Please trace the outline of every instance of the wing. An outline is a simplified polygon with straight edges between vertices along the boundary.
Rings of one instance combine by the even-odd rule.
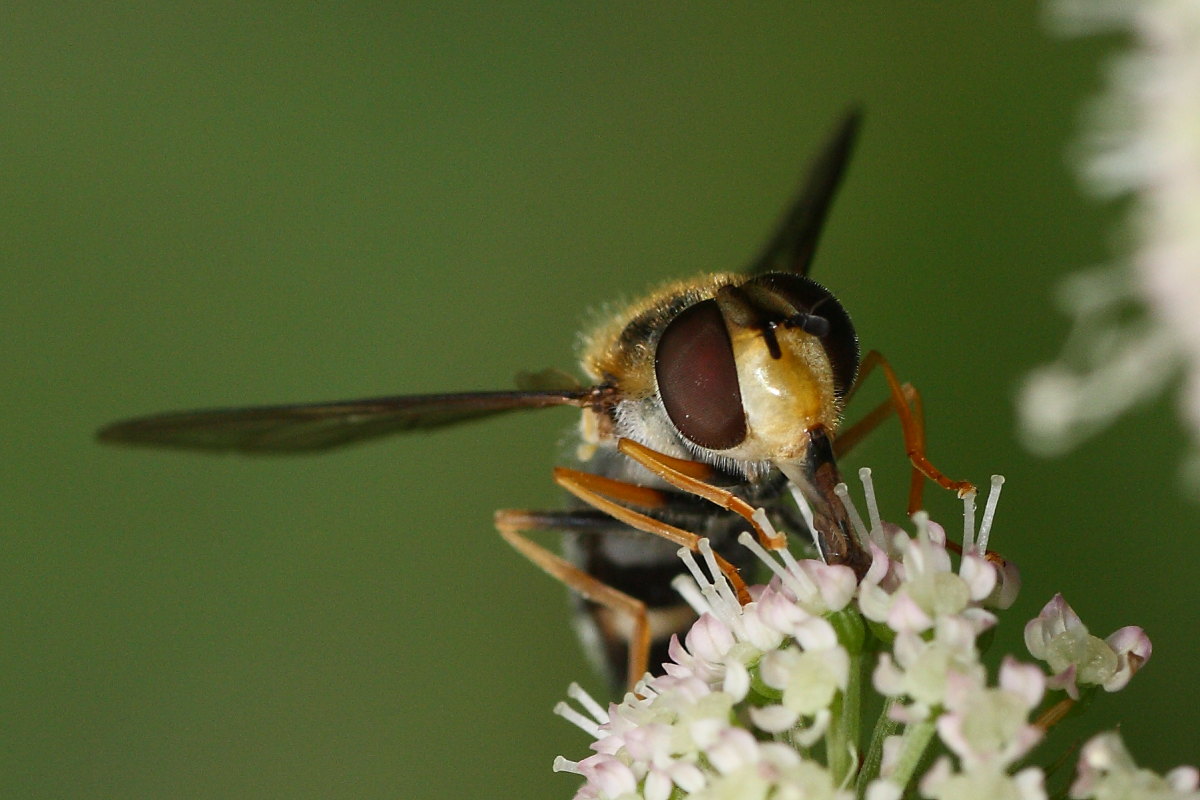
[[[486,392],[385,397],[353,401],[171,412],[119,421],[101,429],[96,436],[101,442],[199,450],[251,453],[295,453],[320,451],[394,433],[413,430],[427,430],[517,410],[566,405],[583,407],[599,404],[603,391],[600,387],[569,390]]]
[[[799,193],[762,251],[745,271],[750,274],[760,274],[766,272],[790,272],[806,275],[812,261],[824,222],[842,178],[861,122],[861,112],[855,107],[847,112],[813,162]]]

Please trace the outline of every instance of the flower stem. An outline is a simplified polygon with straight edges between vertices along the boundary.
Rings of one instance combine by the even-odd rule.
[[[897,702],[896,698],[888,698],[876,722],[868,749],[864,758],[856,784],[856,793],[858,798],[863,798],[869,783],[879,776],[883,755],[883,745],[887,738],[897,733],[901,726],[899,722],[891,718],[890,711]]]
[[[1072,709],[1075,705],[1076,701],[1070,698],[1064,698],[1039,716],[1039,718],[1033,724],[1044,732],[1048,732],[1050,728],[1062,721]]]
[[[935,732],[935,722],[933,717],[927,720],[909,725],[904,732],[900,752],[894,771],[887,777],[890,781],[899,786],[907,786],[909,782],[920,765],[924,754]]]
[[[860,726],[862,680],[864,661],[861,651],[852,654],[847,687],[835,700],[831,709],[832,718],[825,737],[828,765],[836,783],[841,786],[847,784],[857,766]]]

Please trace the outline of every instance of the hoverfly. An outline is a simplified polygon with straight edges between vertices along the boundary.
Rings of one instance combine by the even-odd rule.
[[[797,491],[811,509],[813,541],[826,562],[849,565],[861,578],[870,561],[833,489],[840,481],[836,457],[893,411],[900,419],[913,472],[909,504],[916,509],[925,477],[964,495],[972,485],[948,479],[926,459],[919,397],[911,386],[899,382],[887,362],[874,350],[861,359],[852,320],[833,294],[807,276],[824,221],[843,174],[859,125],[859,113],[849,112],[813,162],[797,196],[760,253],[745,270],[670,283],[615,314],[586,337],[580,364],[590,386],[543,376],[514,391],[433,394],[305,404],[173,412],[116,422],[98,432],[104,442],[258,454],[320,451],[392,433],[431,429],[517,410],[567,405],[582,409],[580,469],[557,467],[553,477],[576,498],[567,509],[547,511],[498,510],[494,523],[502,536],[534,563],[575,590],[578,627],[594,658],[615,678],[624,674],[631,687],[650,664],[663,664],[670,635],[685,630],[695,616],[669,585],[683,567],[674,554],[680,544],[694,548],[701,537],[709,538],[723,572],[744,593],[738,571],[748,565],[748,553],[735,539],[748,522],[768,547],[783,546],[752,515],[761,506],[774,526],[799,532],[809,529],[788,493]],[[848,429],[840,428],[844,405],[868,372],[879,366],[889,385],[889,399]],[[534,543],[525,533],[550,529],[564,534],[563,558]]]

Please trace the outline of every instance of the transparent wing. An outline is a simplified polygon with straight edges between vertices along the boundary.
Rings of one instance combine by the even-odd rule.
[[[97,432],[100,442],[185,449],[253,453],[294,453],[320,451],[403,431],[432,429],[513,411],[564,405],[583,406],[594,404],[600,389],[485,392],[400,396],[336,402],[169,412],[115,422]]]
[[[811,165],[799,193],[763,249],[746,270],[747,274],[759,274],[767,272],[790,272],[806,275],[810,267],[824,223],[846,168],[861,122],[861,111],[852,107],[835,128],[832,134]]]

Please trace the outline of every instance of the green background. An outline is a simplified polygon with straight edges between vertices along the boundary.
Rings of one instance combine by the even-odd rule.
[[[173,408],[508,387],[516,370],[571,365],[576,332],[589,310],[668,278],[740,266],[759,245],[814,147],[848,102],[864,103],[867,127],[814,270],[852,312],[865,346],[882,350],[926,396],[933,459],[957,478],[1008,475],[994,545],[1023,566],[1026,590],[998,645],[1020,649],[1021,621],[1060,589],[1099,635],[1136,622],[1155,639],[1155,658],[1124,694],[1100,698],[1086,728],[1120,723],[1139,760],[1160,769],[1195,759],[1197,514],[1177,479],[1186,442],[1166,398],[1058,461],[1038,460],[1016,445],[1012,396],[1026,370],[1053,357],[1068,326],[1051,301],[1062,275],[1109,258],[1120,211],[1083,200],[1066,158],[1082,109],[1119,39],[1060,40],[1047,33],[1036,3],[879,2],[835,4],[443,3],[7,4],[0,11],[0,338],[5,421],[0,479],[1,793],[6,797],[564,797],[578,780],[549,772],[553,755],[583,756],[584,736],[549,713],[573,678],[598,689],[571,636],[563,591],[511,551],[489,528],[495,507],[551,507],[560,502],[548,476],[574,414],[551,410],[307,459],[252,460],[99,448],[90,439],[97,425],[117,417]],[[907,473],[894,424],[863,448],[897,517]],[[955,503],[932,495],[934,514],[954,521]]]

